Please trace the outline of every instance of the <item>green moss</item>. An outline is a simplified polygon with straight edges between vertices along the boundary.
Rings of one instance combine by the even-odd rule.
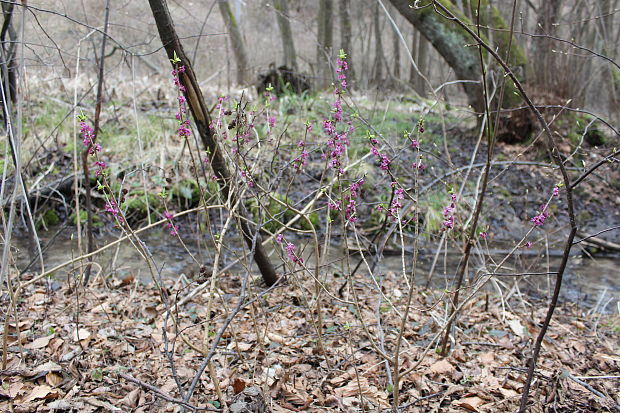
[[[141,217],[148,216],[148,207],[153,211],[163,212],[164,208],[164,205],[161,198],[155,194],[146,192],[146,196],[144,190],[135,190],[129,192],[126,196],[122,207],[126,212],[128,214],[136,214]]]
[[[46,227],[57,225],[60,223],[60,218],[57,212],[53,209],[47,209],[43,214],[36,224],[37,228]]]
[[[102,222],[100,217],[96,214],[92,215],[93,222],[93,226],[95,227],[99,227],[103,226],[103,222]],[[85,225],[87,221],[87,211],[83,210],[80,210],[80,221],[81,225]],[[74,212],[73,214],[71,214],[69,218],[71,222],[74,226],[77,226],[77,222],[76,215]]]
[[[196,180],[189,178],[187,178],[182,180],[178,183],[174,185],[170,192],[173,198],[179,205],[184,204],[188,206],[193,206],[198,204],[200,200],[200,189],[198,184]]]

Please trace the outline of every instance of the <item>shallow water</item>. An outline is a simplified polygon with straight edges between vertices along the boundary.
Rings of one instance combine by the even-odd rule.
[[[589,309],[602,312],[620,312],[620,256],[608,257],[589,257],[581,254],[575,249],[569,261],[563,281],[561,301],[579,303]],[[176,278],[182,274],[193,280],[199,270],[199,262],[211,270],[213,246],[189,234],[184,235],[185,247],[175,238],[162,229],[156,228],[144,232],[140,236],[152,255],[162,278]],[[96,256],[95,260],[101,267],[101,274],[113,274],[119,278],[131,277],[146,282],[150,282],[151,276],[145,261],[127,240]],[[558,251],[549,251],[549,259],[533,249],[519,251],[505,263],[501,273],[543,273],[555,271],[559,263]],[[43,244],[51,243],[44,253],[46,271],[79,255],[77,239],[71,237],[74,228],[68,227],[50,242],[54,229],[40,234]],[[518,282],[519,292],[538,298],[546,298],[554,285],[555,275],[540,275],[495,277],[504,288],[503,292],[510,291]],[[437,288],[450,288],[460,259],[460,254],[442,253],[434,269],[430,285]],[[467,273],[470,278],[485,273],[504,257],[499,250],[495,250],[485,257],[472,255]],[[416,266],[416,283],[426,285],[433,258],[431,251],[421,251]],[[375,274],[390,272],[402,273],[402,263],[400,255],[385,255],[376,267]],[[24,237],[13,240],[19,268],[23,269],[31,261],[30,248]],[[344,254],[338,247],[330,249],[330,260],[336,271],[343,270],[342,258]],[[234,261],[241,251],[238,247],[225,251],[219,268],[224,267]],[[109,235],[103,235],[96,238],[96,246],[100,247],[119,238]],[[56,275],[59,280],[72,269],[70,265],[59,270]],[[352,266],[358,263],[360,255],[352,255],[349,260]],[[241,271],[244,267],[237,265],[232,267],[230,271]],[[277,254],[273,254],[275,264],[282,264]],[[411,257],[407,254],[405,261],[407,266],[411,266]],[[369,272],[363,264],[359,269],[360,273]],[[235,235],[231,233],[230,238],[234,245]],[[190,259],[189,250],[196,260]],[[489,285],[490,291],[498,291]],[[312,257],[307,262],[312,263]]]

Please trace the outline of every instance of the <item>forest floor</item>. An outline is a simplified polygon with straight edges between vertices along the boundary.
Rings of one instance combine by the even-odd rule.
[[[173,308],[169,317],[154,285],[144,285],[135,280],[108,279],[105,284],[99,279],[85,290],[70,288],[71,281],[49,281],[48,286],[30,287],[21,292],[22,299],[13,311],[20,322],[9,321],[5,331],[8,341],[6,365],[1,371],[0,410],[8,412],[52,411],[59,412],[131,411],[136,412],[178,411],[179,405],[170,400],[180,399],[177,383],[186,391],[204,357],[203,349],[213,344],[215,334],[238,305],[242,281],[234,273],[221,276],[209,327],[206,311],[209,292],[199,294],[187,304]],[[267,293],[261,282],[250,282],[248,293],[256,300],[242,306],[223,335],[212,360],[213,371],[202,374],[190,403],[195,407],[221,408],[245,387],[258,386],[272,412],[385,411],[392,403],[385,363],[374,348],[393,349],[399,320],[393,309],[378,306],[376,298],[368,293],[363,276],[357,276],[355,287],[371,338],[366,334],[350,305],[326,297],[322,307],[323,327],[320,341],[316,329],[316,313],[303,306],[305,292],[313,289],[313,280],[290,276]],[[529,350],[546,310],[546,303],[514,299],[505,303],[481,294],[468,304],[459,320],[456,346],[446,359],[426,348],[438,331],[443,308],[436,305],[443,292],[415,288],[401,352],[401,383],[400,412],[515,412],[523,386]],[[612,411],[620,402],[620,316],[588,314],[577,305],[567,304],[557,310],[546,336],[531,393],[532,412],[591,412]],[[396,308],[401,308],[406,297],[401,276],[388,272],[382,284]],[[163,282],[172,302],[190,290],[170,281]],[[377,340],[377,313],[386,333],[383,342]],[[213,378],[218,380],[222,399],[218,398]],[[9,297],[3,296],[2,308],[9,308]]]
[[[221,410],[246,388],[257,386],[273,412],[304,411],[380,412],[392,406],[393,373],[379,353],[393,354],[408,293],[402,274],[388,270],[382,277],[379,296],[367,274],[357,273],[339,297],[335,291],[346,282],[337,272],[322,275],[327,293],[322,294],[320,313],[316,308],[315,282],[308,272],[292,271],[271,291],[252,276],[247,281],[248,300],[238,307],[244,280],[243,271],[219,275],[213,297],[205,290],[183,305],[173,306],[205,277],[164,279],[162,284],[172,312],[167,312],[156,285],[142,283],[138,276],[103,275],[86,288],[75,288],[76,267],[22,289],[14,309],[8,293],[0,297],[0,307],[9,309],[12,318],[1,327],[7,347],[0,376],[0,411],[22,412],[37,411],[78,412],[101,411],[179,411],[180,388],[186,392],[208,350],[231,314],[236,315],[219,341],[211,366],[200,377],[190,405]],[[486,292],[474,295],[459,318],[454,350],[444,359],[434,351],[445,317],[445,291],[414,287],[400,354],[400,407],[402,412],[448,412],[452,411],[515,412],[525,379],[524,369],[547,308],[547,293],[540,292],[541,300],[514,293],[507,301]],[[533,412],[613,411],[620,403],[620,319],[617,314],[599,314],[577,304],[566,303],[557,310],[546,336],[531,394]],[[424,218],[426,235],[420,247],[432,246],[440,236],[432,227],[448,198],[446,187],[459,181],[450,174],[469,165],[476,140],[471,118],[464,122],[460,111],[449,112],[445,132],[436,110],[424,103],[411,110],[409,102],[376,104],[364,99],[360,109],[374,129],[393,143],[425,113],[426,132],[420,142],[425,145],[428,165],[418,184],[428,188],[423,201],[428,212]],[[499,144],[482,221],[491,242],[513,244],[522,238],[539,206],[547,200],[560,177],[536,142],[517,145]],[[159,166],[172,181],[168,188],[175,211],[196,207],[189,167],[177,161],[185,155],[183,142],[173,139],[175,123],[168,111],[163,113],[142,108],[145,161]],[[620,173],[617,162],[601,168],[575,191],[580,230],[585,236],[608,228],[620,219]],[[104,122],[103,155],[116,176],[137,170],[134,128],[126,103]],[[71,174],[71,143],[58,137],[70,129],[66,124],[42,140],[47,151],[32,157],[28,170],[40,189]],[[330,96],[304,101],[290,97],[279,102],[278,126],[293,148],[308,118],[318,124],[331,112]],[[572,169],[602,161],[614,143],[598,145],[586,142],[585,133],[568,124],[558,125],[558,133],[568,137],[561,142],[564,154],[576,151],[567,163]],[[552,204],[549,225],[531,240],[542,261],[548,249],[559,248],[568,224],[561,197]],[[291,202],[301,202],[320,172],[320,149],[313,151],[305,174],[292,180]],[[369,161],[366,196],[368,228],[378,227],[371,209],[390,182],[374,173]],[[36,214],[42,230],[72,220],[66,201],[44,205]],[[47,126],[63,120],[64,106],[50,108],[47,101],[42,107],[51,114]],[[363,129],[349,150],[358,154],[369,152]],[[163,176],[147,181],[148,192],[156,193],[167,187]],[[128,216],[137,229],[146,219],[139,204]],[[109,218],[99,213],[100,233],[113,231]],[[397,162],[410,165],[415,154],[402,149]],[[140,199],[142,185],[131,183],[128,199]],[[604,241],[619,243],[620,230],[599,235]],[[484,142],[475,160],[477,179],[484,157]],[[466,186],[463,198],[471,200],[475,185]],[[583,247],[583,254],[597,253],[600,246]],[[37,274],[28,271],[19,278],[22,284]],[[206,310],[210,299],[216,300],[209,315]],[[450,246],[460,247],[458,238]],[[323,320],[317,332],[319,314]]]

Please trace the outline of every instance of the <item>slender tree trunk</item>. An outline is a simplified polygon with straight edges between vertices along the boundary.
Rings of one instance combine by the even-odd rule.
[[[394,62],[393,75],[396,80],[400,79],[400,37],[398,32],[396,28],[393,28],[393,48]]]
[[[411,43],[410,50],[412,59],[418,64],[418,32],[414,29],[411,36]],[[417,74],[415,68],[411,65],[409,73],[409,84],[416,89],[415,85]]]
[[[422,36],[418,36],[417,53],[417,60],[416,62],[421,73],[422,73],[426,76],[429,76],[429,62],[430,64],[429,55],[429,43],[427,39]],[[422,96],[426,96],[426,83],[422,77],[416,74],[416,79],[415,88],[418,93]]]
[[[173,59],[176,54],[186,68],[185,72],[179,74],[180,81],[187,90],[185,96],[197,129],[205,149],[209,153],[211,165],[224,199],[231,199],[232,205],[236,204],[238,197],[230,185],[233,181],[233,176],[230,171],[220,146],[212,132],[210,126],[211,120],[209,112],[191,64],[184,51],[177,34],[165,0],[148,0],[158,29],[160,37],[169,59]],[[263,279],[268,286],[274,285],[278,277],[262,245],[260,234],[253,232],[248,222],[250,221],[242,218],[239,222],[241,232],[248,246],[254,255],[254,259],[262,275]]]
[[[378,2],[375,6],[375,9],[373,19],[374,32],[375,40],[375,54],[373,82],[377,85],[381,84],[383,81],[383,74],[384,56],[381,35],[380,20],[379,7]]]
[[[274,7],[276,14],[276,18],[279,28],[283,47],[284,61],[284,65],[296,72],[298,71],[295,47],[289,18],[288,5],[288,0],[274,0]]]
[[[249,66],[247,54],[244,41],[237,21],[232,11],[228,0],[218,0],[219,8],[229,34],[230,39],[237,66],[237,83],[241,85],[245,84],[249,79]]]
[[[347,77],[352,85],[355,81],[355,76],[353,60],[352,33],[352,26],[350,14],[350,0],[340,0],[339,6],[340,18],[341,42],[341,49],[343,49],[347,55],[348,70]]]
[[[13,19],[14,3],[2,3],[3,22],[0,34],[0,41],[2,49],[2,70],[0,78],[3,83],[7,96],[7,102],[15,105],[17,97],[17,67],[16,53],[17,51],[16,44],[17,35],[13,26]],[[4,113],[4,120],[8,119],[8,114]],[[7,104],[7,108],[12,106]],[[4,104],[3,109],[4,112]]]
[[[332,79],[331,72],[332,51],[333,43],[333,0],[320,0],[318,20],[318,28],[317,65],[318,84],[319,88],[325,88],[330,84]]]

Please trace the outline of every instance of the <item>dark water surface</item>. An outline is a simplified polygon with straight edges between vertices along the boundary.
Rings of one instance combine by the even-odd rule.
[[[582,254],[575,248],[569,261],[563,282],[561,300],[578,303],[589,309],[605,312],[620,312],[620,256],[606,257],[592,257]],[[210,273],[214,246],[188,234],[184,238],[186,250],[176,237],[171,237],[164,229],[156,228],[142,233],[140,237],[148,247],[164,278],[176,278],[183,273],[190,281],[198,274],[200,263],[205,265]],[[537,298],[545,298],[552,289],[556,276],[544,274],[555,271],[560,261],[558,251],[549,251],[549,258],[542,256],[543,251],[520,250],[505,263],[501,273],[543,273],[529,276],[502,276],[494,278],[508,291],[518,282],[519,292]],[[151,277],[144,260],[127,240],[94,257],[95,261],[101,265],[103,274],[114,274],[121,278],[129,276],[148,283]],[[79,255],[77,240],[70,237],[75,228],[67,228],[50,242],[54,229],[40,234],[43,244],[51,243],[44,254],[46,271]],[[461,255],[451,253],[445,254],[441,253],[436,263],[430,285],[437,288],[451,288]],[[507,250],[491,250],[485,258],[472,254],[468,271],[468,280],[485,273],[504,257]],[[426,285],[434,254],[430,251],[421,250],[416,267],[416,283]],[[375,274],[390,272],[402,273],[401,255],[385,255],[376,267]],[[17,237],[13,246],[17,249],[18,265],[22,270],[32,258],[31,249],[24,237]],[[330,259],[335,271],[343,271],[342,257],[346,254],[334,246],[330,251]],[[220,269],[233,262],[240,254],[241,250],[237,247],[226,251],[220,265]],[[109,235],[97,237],[96,243],[100,247],[119,238]],[[72,267],[68,266],[59,270],[56,276],[60,280]],[[357,254],[349,257],[351,265],[355,266],[360,258]],[[411,257],[408,253],[404,260],[410,272]],[[363,265],[359,268],[360,273],[368,273],[367,266]],[[238,264],[230,271],[241,271],[244,267]],[[274,263],[281,264],[278,254],[274,254]],[[193,254],[196,260],[191,259],[187,250]],[[496,288],[488,287],[489,291],[496,292]],[[229,239],[237,239],[232,233]],[[312,263],[312,257],[307,262]]]

